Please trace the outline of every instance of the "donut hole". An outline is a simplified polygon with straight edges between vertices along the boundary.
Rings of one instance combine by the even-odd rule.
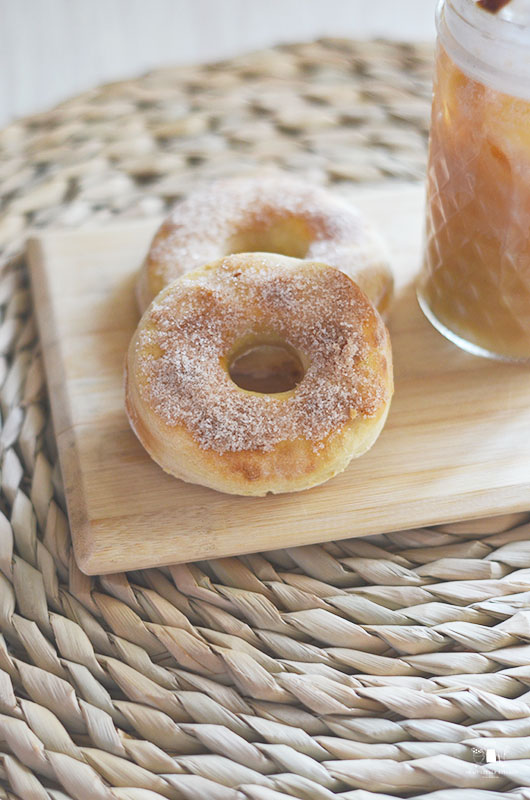
[[[233,382],[242,389],[263,394],[275,394],[293,390],[304,377],[306,370],[305,359],[298,351],[287,342],[278,337],[262,336],[247,337],[235,346],[228,360],[228,372]]]
[[[295,258],[302,259],[306,257],[314,237],[308,227],[307,222],[302,218],[294,216],[269,220],[265,223],[254,221],[250,226],[241,229],[228,241],[227,254],[250,252],[268,252]]]

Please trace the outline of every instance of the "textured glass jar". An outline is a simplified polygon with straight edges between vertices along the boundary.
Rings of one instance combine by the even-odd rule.
[[[418,284],[418,298],[423,311],[436,328],[455,343],[476,354],[512,360],[530,360],[530,0],[513,0],[495,15],[483,9],[473,0],[447,0],[440,2],[437,13],[438,37],[427,182],[427,212],[425,258]]]

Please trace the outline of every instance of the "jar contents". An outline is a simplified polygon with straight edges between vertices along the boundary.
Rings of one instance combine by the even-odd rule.
[[[509,0],[477,0],[477,5],[482,8],[493,13],[497,13],[501,8],[508,4]]]
[[[427,185],[427,217],[425,262],[418,286],[420,304],[428,317],[446,336],[472,352],[513,360],[530,359],[530,100],[518,98],[489,87],[467,75],[457,66],[439,43],[437,54]]]

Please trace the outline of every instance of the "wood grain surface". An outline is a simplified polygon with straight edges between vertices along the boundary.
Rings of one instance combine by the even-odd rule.
[[[421,257],[423,188],[417,186],[397,186],[357,190],[351,197],[379,225],[390,247],[398,288],[389,323],[394,353],[396,389],[387,425],[372,450],[327,484],[305,492],[261,498],[239,498],[179,481],[167,475],[149,458],[129,428],[123,406],[123,362],[128,343],[138,320],[133,290],[136,271],[158,221],[131,223],[95,230],[47,233],[30,241],[29,252],[33,288],[75,552],[80,569],[91,575],[312,543],[523,510],[530,505],[530,470],[526,444],[530,439],[530,374],[526,366],[491,362],[459,351],[432,328],[417,306],[412,283]]]

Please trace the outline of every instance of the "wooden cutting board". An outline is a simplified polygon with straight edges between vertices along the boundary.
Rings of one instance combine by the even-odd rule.
[[[88,574],[120,571],[285,547],[530,509],[530,369],[526,366],[491,362],[459,351],[432,328],[419,310],[411,282],[421,260],[423,188],[396,186],[358,191],[352,198],[386,234],[397,276],[398,291],[389,322],[394,352],[396,392],[386,427],[372,450],[327,484],[301,493],[260,498],[239,498],[181,482],[165,474],[148,456],[131,431],[124,412],[122,371],[125,352],[138,320],[133,290],[135,275],[158,221],[128,223],[102,229],[46,233],[29,242],[32,282],[76,558],[81,569]]]

